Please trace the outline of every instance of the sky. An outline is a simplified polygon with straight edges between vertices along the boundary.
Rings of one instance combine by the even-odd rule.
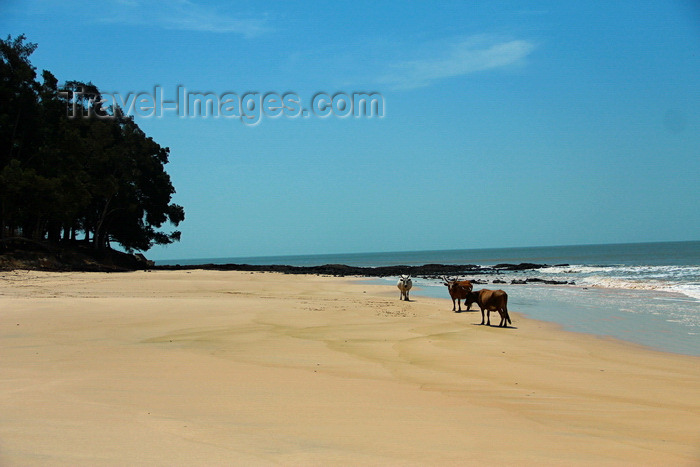
[[[1,36],[24,34],[39,46],[31,59],[37,70],[48,69],[60,80],[92,81],[104,92],[129,104],[129,96],[147,99],[136,122],[156,142],[171,149],[167,170],[177,191],[172,201],[185,207],[181,242],[147,251],[154,260],[667,241],[700,240],[700,2],[687,0],[592,2],[557,1],[421,2],[186,1],[3,1],[0,5]],[[259,111],[263,95],[271,94],[270,112],[258,118],[236,118],[234,113],[180,115],[172,109],[150,114],[147,97],[159,91],[166,101],[175,101],[179,92],[248,96]],[[381,97],[381,115],[343,116],[342,96],[370,92]],[[275,96],[298,96],[297,112],[275,112]],[[314,107],[314,95],[340,96],[335,107]]]

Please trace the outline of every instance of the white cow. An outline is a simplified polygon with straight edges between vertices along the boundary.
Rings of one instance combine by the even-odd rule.
[[[400,291],[400,300],[405,299],[405,301],[409,301],[409,292],[412,287],[412,281],[409,275],[401,275],[398,281],[397,286]]]

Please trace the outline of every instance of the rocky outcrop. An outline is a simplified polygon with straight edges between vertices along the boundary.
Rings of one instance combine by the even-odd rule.
[[[419,266],[402,265],[375,267],[362,267],[339,264],[329,264],[317,266],[265,265],[233,264],[172,265],[166,266],[157,266],[153,269],[172,270],[203,269],[208,270],[229,270],[278,272],[288,274],[310,274],[340,276],[358,276],[377,277],[398,276],[404,274],[409,274],[414,277],[437,278],[444,276],[464,276],[484,274],[493,274],[501,270],[506,270],[505,266],[513,268],[508,270],[518,270],[529,269],[524,266],[529,264],[531,270],[547,266],[528,263],[523,263],[519,265],[498,265],[498,267],[482,267],[475,265],[461,265],[427,264]]]

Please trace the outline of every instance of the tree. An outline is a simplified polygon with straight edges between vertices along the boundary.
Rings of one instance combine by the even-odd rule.
[[[43,71],[41,84],[36,79],[36,72],[29,59],[37,44],[27,43],[23,34],[14,39],[0,40],[0,97],[3,103],[0,113],[0,237],[19,235],[37,240],[60,241],[75,241],[77,232],[82,231],[96,249],[108,248],[111,241],[115,241],[128,251],[138,250],[145,251],[155,244],[167,244],[180,239],[179,231],[166,233],[159,230],[167,221],[176,226],[184,219],[184,208],[170,202],[175,190],[165,169],[170,149],[162,147],[140,129],[132,117],[125,116],[119,108],[104,110],[99,107],[101,96],[95,84],[69,80],[62,88],[50,71]],[[68,109],[75,115],[70,119]]]
[[[13,158],[21,159],[28,156],[32,149],[33,137],[37,129],[39,109],[38,94],[39,86],[36,80],[36,71],[29,61],[29,56],[37,49],[37,44],[24,42],[26,38],[23,34],[13,40],[9,35],[6,41],[0,40],[0,101],[2,105],[0,112],[0,163],[3,167]]]

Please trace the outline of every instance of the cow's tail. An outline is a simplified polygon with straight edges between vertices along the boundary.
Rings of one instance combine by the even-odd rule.
[[[505,315],[507,322],[507,323],[512,325],[511,319],[510,319],[507,307],[507,296],[505,297],[504,306]]]

